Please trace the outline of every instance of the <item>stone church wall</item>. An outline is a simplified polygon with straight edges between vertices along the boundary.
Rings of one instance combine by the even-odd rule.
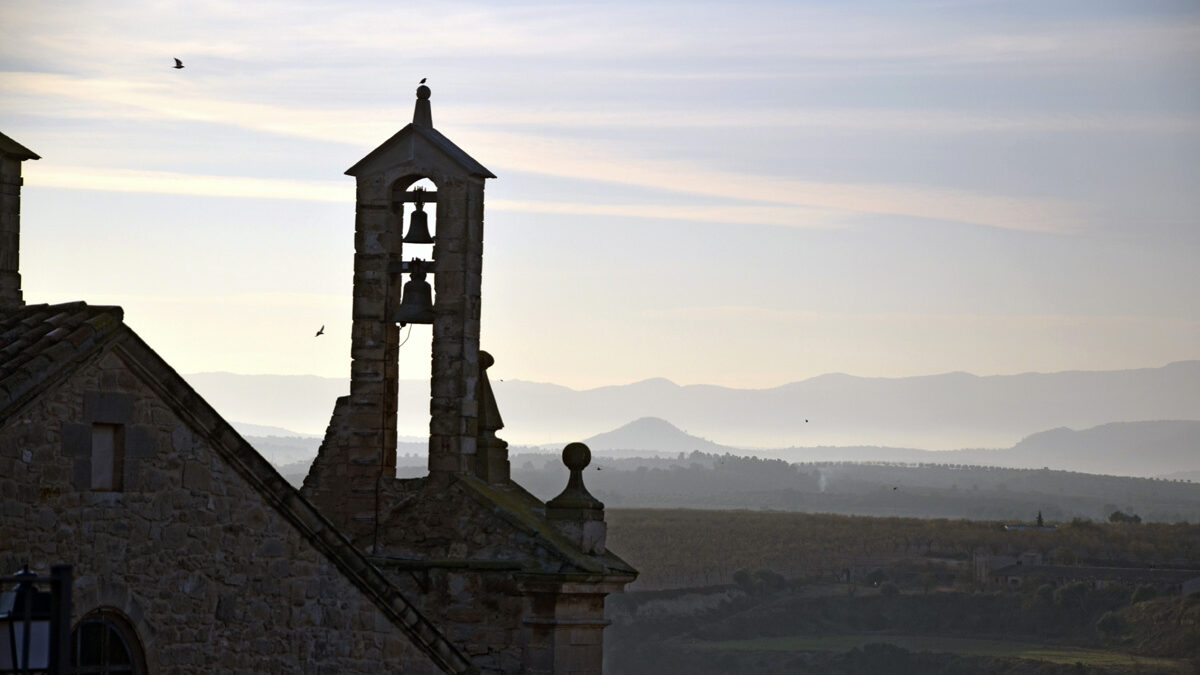
[[[112,348],[0,426],[0,571],[11,574],[26,562],[40,575],[59,562],[75,566],[73,622],[95,608],[112,607],[127,615],[141,639],[150,673],[194,672],[251,673],[441,672],[380,610],[196,432],[170,410]],[[121,491],[91,490],[91,423],[120,423],[124,450]]]

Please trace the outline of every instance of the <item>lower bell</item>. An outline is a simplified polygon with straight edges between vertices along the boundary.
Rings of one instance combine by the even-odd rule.
[[[394,320],[402,326],[409,324],[432,324],[434,319],[432,289],[429,283],[425,281],[425,272],[418,268],[411,273],[411,279],[403,286],[402,299]]]

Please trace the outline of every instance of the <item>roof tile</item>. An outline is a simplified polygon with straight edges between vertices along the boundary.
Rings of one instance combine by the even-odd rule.
[[[0,311],[0,420],[6,418],[11,408],[25,400],[43,384],[52,381],[69,366],[88,356],[102,339],[114,333],[121,324],[123,313],[119,307],[105,306],[90,306],[81,301],[56,305],[29,305]]]

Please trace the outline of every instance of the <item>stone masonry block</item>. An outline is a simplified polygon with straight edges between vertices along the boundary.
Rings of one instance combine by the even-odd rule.
[[[91,463],[90,456],[78,458],[73,464],[72,469],[72,483],[75,490],[80,491],[88,491],[91,487]]]
[[[431,396],[438,398],[455,398],[461,396],[463,392],[461,382],[456,378],[434,377],[431,388]]]
[[[62,446],[64,456],[90,457],[91,449],[91,426],[86,424],[70,423],[65,423],[63,427]]]
[[[125,438],[125,456],[134,458],[143,457],[151,457],[158,453],[154,437],[154,427],[146,425],[134,425],[126,429]]]
[[[379,255],[387,252],[387,248],[381,239],[382,233],[378,231],[364,230],[355,235],[355,248],[357,252],[368,254],[374,254]]]
[[[86,392],[84,396],[84,417],[92,421],[105,423],[128,424],[132,419],[133,397],[129,394],[113,392]]]
[[[451,473],[458,472],[460,468],[460,458],[455,454],[430,454],[429,461],[429,470],[432,472],[446,472]]]
[[[361,231],[366,231],[383,232],[393,225],[395,219],[393,214],[389,209],[371,208],[361,209],[357,210],[356,219],[356,230]]]
[[[433,410],[435,404],[431,401],[431,411],[432,415],[430,427],[431,434],[448,436],[454,434],[458,428],[457,419],[452,410]]]
[[[450,251],[443,253],[439,252],[440,257],[436,263],[436,275],[443,275],[449,273],[460,273],[466,271],[466,262],[465,257],[461,252]],[[441,290],[440,283],[436,290]]]
[[[575,628],[570,630],[570,644],[575,645],[601,645],[603,641],[601,628]]]
[[[443,273],[437,277],[437,293],[444,294],[456,297],[462,296],[464,292],[466,279],[464,274],[458,273]]]

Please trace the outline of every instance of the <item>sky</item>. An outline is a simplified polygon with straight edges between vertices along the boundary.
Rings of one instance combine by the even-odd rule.
[[[24,164],[21,270],[26,301],[123,305],[127,323],[179,371],[348,376],[355,187],[344,171],[411,120],[415,86],[428,77],[435,127],[499,177],[487,183],[482,343],[497,359],[491,375],[584,388],[663,377],[679,382],[762,389],[831,372],[888,378],[966,370],[977,375],[1154,367],[1200,354],[1200,3],[1145,0],[663,3],[255,2],[0,2],[0,130],[43,157]],[[401,378],[428,378],[428,327],[417,327],[401,355]]]

